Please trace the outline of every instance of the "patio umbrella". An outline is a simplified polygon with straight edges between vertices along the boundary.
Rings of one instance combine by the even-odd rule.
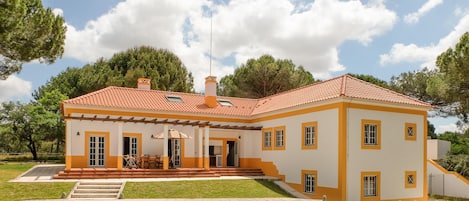
[[[169,129],[168,132],[168,139],[190,139],[191,137],[186,134],[183,133],[177,130],[173,129]],[[164,139],[164,134],[163,132],[156,135],[156,136],[154,135],[150,136],[154,139]]]

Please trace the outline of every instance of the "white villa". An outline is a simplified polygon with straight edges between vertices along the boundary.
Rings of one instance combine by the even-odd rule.
[[[109,87],[63,102],[63,114],[66,120],[66,169],[81,168],[105,168],[124,169],[123,155],[160,155],[162,159],[162,169],[181,168],[198,168],[208,170],[215,167],[260,168],[266,175],[280,178],[290,186],[309,197],[319,199],[326,195],[328,200],[427,200],[427,159],[426,155],[427,113],[431,105],[401,94],[385,89],[349,76],[345,75],[260,99],[221,97],[216,95],[216,76],[207,76],[205,84],[205,95],[152,90],[149,79],[139,79],[139,88]],[[188,138],[172,138],[167,134],[171,128],[186,134]],[[163,132],[163,139],[151,138]]]

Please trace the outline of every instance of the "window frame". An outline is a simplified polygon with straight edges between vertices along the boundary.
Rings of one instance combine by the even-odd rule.
[[[274,146],[274,150],[285,150],[286,148],[286,127],[284,126],[280,126],[278,127],[274,127],[273,131],[274,143],[273,148]],[[278,146],[277,143],[277,131],[283,131],[282,140],[282,146]]]
[[[405,188],[416,188],[417,184],[417,172],[415,171],[405,171]],[[408,179],[409,176],[413,176],[413,184],[410,184]]]
[[[376,171],[377,172],[361,172],[360,182],[361,184],[361,189],[360,187],[361,193],[360,192],[361,197],[361,200],[369,200],[371,201],[380,200],[380,172]],[[375,185],[376,196],[365,196],[365,177],[374,177],[372,176],[376,176]]]
[[[301,173],[301,184],[303,188],[303,193],[308,194],[316,194],[317,192],[317,188],[318,178],[317,171],[315,170],[302,170]],[[313,190],[312,192],[310,191],[306,191],[306,175],[312,175],[314,179],[313,182],[313,187],[312,185]]]
[[[302,149],[305,150],[312,150],[317,149],[318,145],[318,125],[317,121],[312,121],[314,122],[306,122],[302,123]],[[312,137],[313,142],[314,143],[306,145],[307,139],[306,140],[307,135],[306,128],[308,127],[313,127],[314,129],[314,131]]]
[[[381,149],[381,121],[379,120],[374,120],[362,119],[361,124],[361,148],[364,149],[373,149],[377,150]],[[374,141],[376,141],[376,144],[365,144],[365,130],[366,132],[365,126],[367,125],[376,125],[376,136],[374,137],[378,138]]]
[[[166,94],[165,96],[168,102],[175,103],[184,103],[184,101],[181,96],[176,95]]]
[[[262,150],[272,150],[273,148],[273,142],[272,137],[273,129],[271,128],[263,128],[262,131]],[[266,137],[265,139],[265,133],[268,132],[270,133],[270,147],[266,147],[265,144],[266,142],[265,141]]]
[[[220,105],[228,107],[233,107],[234,105],[230,100],[222,99],[217,99],[217,101]]]
[[[416,141],[417,137],[417,128],[416,123],[405,123],[404,133],[405,137],[405,140],[410,141]],[[411,128],[413,129],[413,136],[409,136],[409,134],[408,129]]]

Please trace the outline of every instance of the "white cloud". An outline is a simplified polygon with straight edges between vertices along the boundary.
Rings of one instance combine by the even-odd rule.
[[[295,64],[302,65],[316,77],[323,79],[329,77],[330,73],[345,70],[344,66],[339,63],[337,48],[345,41],[350,40],[358,41],[364,45],[371,43],[373,38],[384,33],[392,28],[397,18],[396,14],[385,7],[383,1],[377,1],[364,5],[359,1],[317,0],[309,4],[295,5],[292,1],[284,0],[271,1],[267,0],[241,0],[213,6],[213,53],[212,74],[221,77],[233,72],[235,66],[225,66],[220,63],[228,57],[235,57],[236,67],[250,58],[256,58],[264,54],[270,54],[279,59],[292,59]],[[168,49],[178,55],[190,71],[194,74],[196,91],[203,89],[203,78],[208,75],[209,63],[210,19],[206,9],[210,1],[198,0],[191,1],[179,0],[154,1],[150,0],[127,0],[95,20],[89,21],[83,30],[78,30],[72,25],[68,25],[66,44],[64,56],[76,58],[90,63],[100,57],[109,58],[113,54],[136,46],[145,45]]]
[[[440,125],[436,128],[435,132],[440,134],[446,132],[446,131],[451,132],[455,132],[459,130],[456,124],[454,123],[450,123],[452,124]]]
[[[435,68],[435,63],[437,56],[451,47],[454,47],[459,40],[463,33],[469,31],[469,14],[467,14],[463,17],[462,17],[456,27],[447,35],[439,40],[438,44],[433,44],[426,46],[418,46],[414,44],[409,44],[407,45],[399,43],[393,45],[390,51],[386,54],[380,54],[380,65],[393,64],[403,62],[420,62],[422,67]]]
[[[63,16],[63,10],[59,8],[55,8],[51,11],[57,16]]]
[[[6,80],[0,80],[0,102],[2,102],[10,100],[15,100],[15,99],[19,100],[23,99],[30,98],[30,97],[32,86],[31,82],[23,80],[19,78],[14,75],[10,75]]]
[[[418,23],[419,19],[434,8],[439,5],[443,3],[443,0],[429,0],[423,5],[418,10],[418,11],[411,13],[405,16],[404,17],[404,22],[408,24],[413,24]]]

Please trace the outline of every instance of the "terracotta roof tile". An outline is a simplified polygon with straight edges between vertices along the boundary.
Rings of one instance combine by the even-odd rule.
[[[196,94],[173,92],[150,90],[145,90],[110,86],[92,93],[64,101],[63,104],[70,104],[87,105],[118,108],[147,110],[154,111],[171,111],[196,113],[215,114],[237,116],[248,116],[250,115],[257,100],[240,98],[224,97],[217,97],[220,99],[227,99],[235,105],[231,107],[219,105],[217,108],[208,108],[204,103],[204,95]],[[168,101],[166,97],[168,95],[173,95],[181,97],[183,101],[182,103]]]
[[[115,87],[111,86],[79,97],[64,101],[64,105],[84,105],[130,109],[134,109],[154,111],[181,112],[246,117],[254,115],[297,106],[329,99],[336,98],[342,96],[367,100],[373,100],[391,103],[396,103],[427,107],[431,107],[429,104],[395,92],[352,77],[348,75],[344,75],[339,77],[284,92],[271,96],[259,99],[254,99],[227,97],[217,97],[218,99],[229,100],[234,106],[224,106],[220,105],[215,108],[208,108],[204,103],[204,95],[198,94],[183,93],[152,90],[144,90],[132,88]],[[183,103],[171,102],[167,101],[166,95],[174,95],[182,98]]]

